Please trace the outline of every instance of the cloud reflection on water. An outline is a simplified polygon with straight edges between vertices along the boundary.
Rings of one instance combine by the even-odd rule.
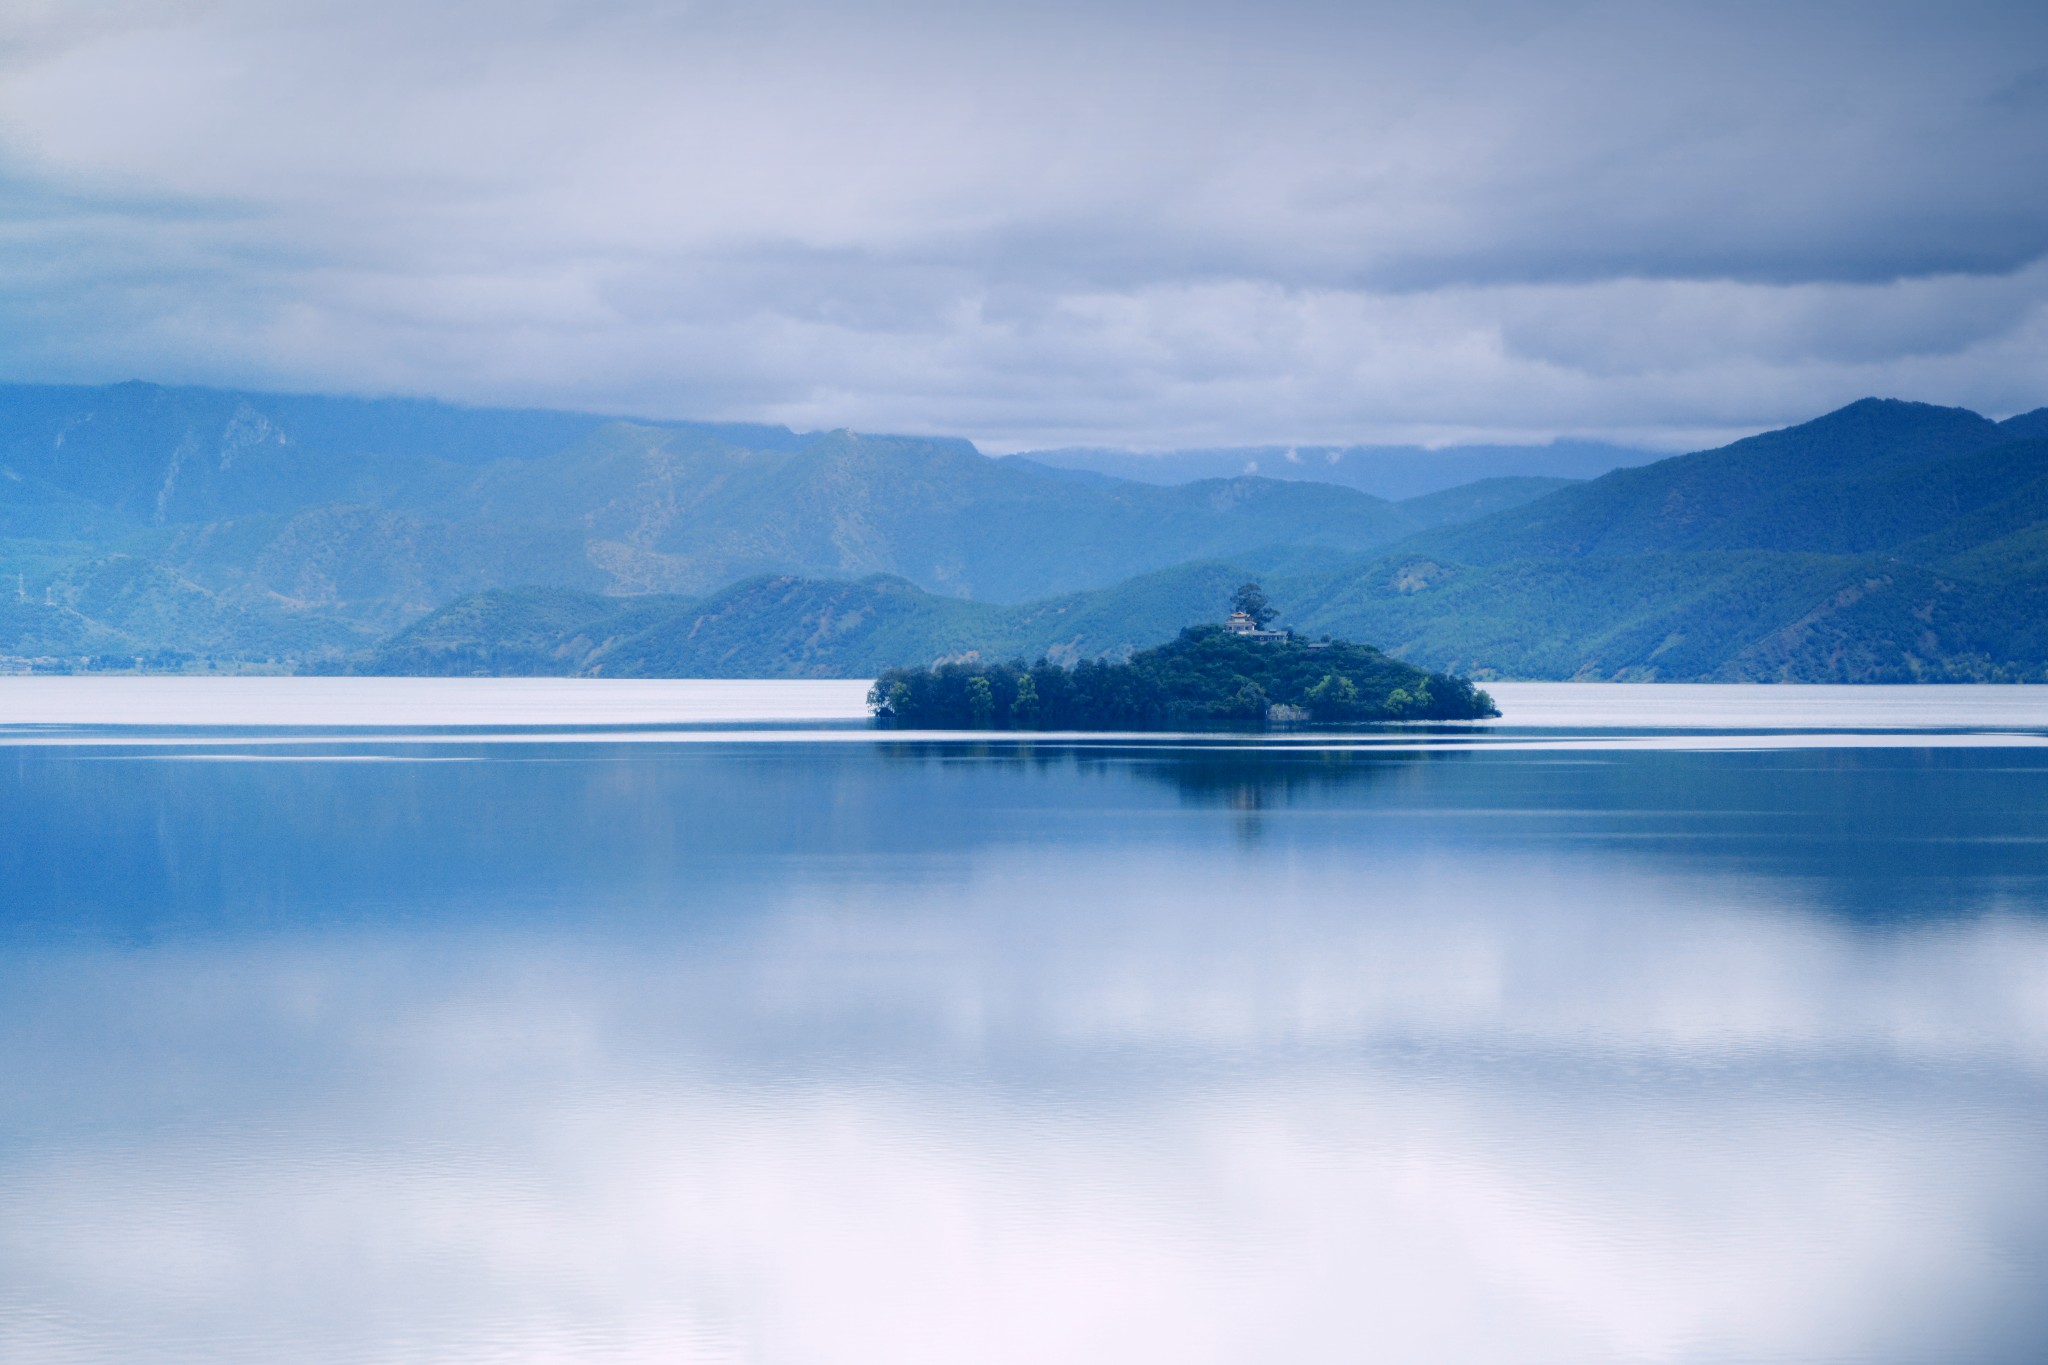
[[[1805,828],[1810,855],[1790,863],[1581,834],[1637,802],[1628,775],[1539,771],[1550,823],[1458,814],[1459,792],[1513,796],[1516,782],[1463,761],[1285,773],[1038,764],[858,759],[805,771],[835,794],[721,873],[647,851],[657,824],[613,826],[612,859],[637,848],[663,875],[619,866],[609,895],[649,897],[636,915],[558,898],[550,915],[434,914],[454,887],[499,884],[471,844],[451,870],[414,867],[448,792],[479,793],[471,774],[372,765],[149,778],[184,804],[109,806],[112,822],[151,808],[186,877],[236,842],[220,785],[301,782],[302,810],[334,815],[373,793],[391,814],[350,830],[394,906],[297,924],[279,914],[223,931],[17,941],[0,971],[0,1353],[22,1360],[1248,1361],[2028,1360],[2048,1334],[2036,1297],[2048,1224],[2048,922],[2006,853],[1967,894],[1977,911],[1860,923],[1812,870],[1855,854],[1853,828]],[[789,772],[745,754],[498,772],[531,805],[521,837],[556,828],[560,855],[657,794],[754,808]],[[1701,757],[1724,768],[1671,798],[1698,819],[1799,801],[1787,770]],[[291,894],[328,866],[318,858],[227,884],[228,899]],[[953,803],[951,837],[888,842],[877,828]],[[1229,833],[1246,781],[1270,826],[1250,842]],[[1812,780],[1865,789],[1888,769],[1849,764]]]

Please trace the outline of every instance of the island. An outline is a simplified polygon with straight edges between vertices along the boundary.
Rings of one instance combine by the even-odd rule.
[[[1466,679],[1413,667],[1367,645],[1267,629],[1271,613],[1254,585],[1245,585],[1227,622],[1190,626],[1165,645],[1134,652],[1126,661],[1084,661],[1070,668],[1053,663],[946,661],[928,667],[887,669],[874,682],[867,701],[878,725],[910,729],[1039,730],[1134,730],[1482,719],[1499,715],[1491,697]]]

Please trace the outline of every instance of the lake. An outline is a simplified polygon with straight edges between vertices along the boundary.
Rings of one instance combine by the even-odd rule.
[[[1500,684],[1501,723],[1265,737],[884,735],[856,726],[862,684],[0,678],[0,1357],[10,1362],[710,1361],[888,1365],[1038,1362],[2036,1362],[2048,1349],[2048,688],[1689,688]]]

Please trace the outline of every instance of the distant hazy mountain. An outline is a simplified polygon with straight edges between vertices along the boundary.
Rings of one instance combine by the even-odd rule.
[[[1609,555],[1658,551],[1748,548],[1852,553],[1883,549],[1932,530],[2038,472],[2022,454],[1975,462],[1965,459],[2011,443],[2025,428],[1995,423],[1965,410],[1871,398],[1802,425],[1763,434],[1714,450],[1625,470],[1430,538],[1429,546],[1474,563],[1543,556]]]
[[[2048,680],[2048,439],[2048,411],[1997,424],[1963,411],[1873,400],[1794,428],[1562,488],[1481,519],[1422,532],[1385,551],[1343,562],[1207,562],[1164,569],[1119,585],[1014,607],[939,598],[900,581],[755,580],[709,597],[622,608],[603,598],[584,599],[574,620],[537,629],[538,607],[513,594],[477,599],[426,619],[366,663],[370,668],[425,672],[490,670],[497,642],[516,642],[548,672],[867,675],[879,667],[974,651],[985,657],[1089,657],[1159,643],[1183,625],[1219,617],[1233,583],[1258,572],[1293,628],[1375,642],[1414,662],[1487,676],[1824,681]],[[1486,502],[1484,485],[1459,494],[1467,508]]]
[[[1596,477],[1618,468],[1646,464],[1660,458],[1653,452],[1590,441],[1558,441],[1540,445],[1468,445],[1433,449],[1415,446],[1267,446],[1177,450],[1149,453],[1097,448],[1069,448],[1028,452],[1003,459],[1084,477],[1092,475],[1163,484],[1252,475],[1275,479],[1336,484],[1398,501],[1483,480],[1532,477],[1576,480]]]
[[[1244,477],[1165,487],[1124,481],[1089,483],[1053,478],[985,458],[965,442],[825,433],[805,438],[792,449],[759,450],[689,432],[613,424],[556,456],[490,470],[462,493],[458,507],[471,521],[493,525],[540,524],[552,515],[572,526],[614,590],[701,592],[743,577],[774,573],[847,578],[887,573],[953,596],[1009,601],[1106,584],[1157,567],[1279,544],[1357,551],[1392,542],[1416,526],[1390,503],[1350,490]]]
[[[1964,410],[1868,399],[1807,424],[1584,483],[1482,519],[1421,534],[1351,569],[1291,581],[1287,599],[1305,625],[1360,634],[1425,665],[1512,676],[1880,681],[2048,680],[2048,440],[2048,411],[1994,423]]]
[[[12,580],[10,610],[0,616],[0,655],[24,657],[173,650],[230,657],[295,659],[354,650],[467,593],[529,584],[613,595],[702,594],[756,575],[849,579],[887,574],[949,596],[1013,602],[1100,586],[1170,565],[1219,556],[1299,572],[1390,543],[1420,528],[1538,495],[1546,486],[1506,483],[1409,511],[1352,489],[1242,476],[1165,487],[986,459],[965,442],[724,424],[627,422],[586,414],[460,408],[431,402],[261,395],[130,383],[100,388],[0,387],[0,585]]]
[[[1531,503],[1551,493],[1574,484],[1577,480],[1555,477],[1523,476],[1506,476],[1489,478],[1404,499],[1396,505],[1420,529],[1466,523],[1497,512]]]
[[[965,442],[458,408],[423,402],[297,398],[123,385],[100,389],[0,388],[0,656],[34,660],[212,658],[396,670],[855,675],[950,654],[1080,658],[1147,646],[1216,614],[1234,582],[1257,575],[1295,628],[1375,642],[1416,663],[1488,676],[1856,680],[2048,678],[2048,409],[1998,423],[1961,410],[1870,399],[1800,426],[1574,483],[1533,475],[1499,476],[1393,503],[1351,488],[1250,476],[1162,486],[979,454]]]
[[[975,602],[928,593],[903,580],[879,576],[853,583],[772,576],[749,580],[702,598],[620,598],[548,589],[495,591],[464,598],[416,623],[350,666],[360,672],[412,675],[529,675],[760,677],[860,677],[897,664],[971,654],[990,659],[1050,657],[1061,663],[1121,654],[1172,637],[1184,623],[1214,618],[1248,570],[1220,564],[1195,564],[1146,575],[1109,588],[1020,605]]]

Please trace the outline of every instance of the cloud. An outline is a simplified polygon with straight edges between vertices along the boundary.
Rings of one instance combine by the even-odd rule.
[[[2034,6],[1988,4],[1247,6],[622,3],[45,3],[0,18],[1,369],[19,378],[156,378],[370,390],[970,434],[989,443],[1429,440],[1574,434],[1672,442],[1786,421],[1873,390],[2009,410],[2044,402],[2042,259],[2048,252],[2048,18]]]
[[[11,1359],[327,1360],[458,1355],[484,1341],[503,1360],[1188,1361],[1357,1359],[1526,1362],[1691,1359],[2031,1360],[2039,1352],[2040,1086],[2048,1060],[2048,927],[2017,913],[1871,931],[1786,904],[1787,882],[1504,842],[1473,857],[1390,835],[1331,863],[1107,844],[1053,858],[995,841],[942,877],[904,864],[871,880],[819,865],[764,893],[751,879],[707,923],[664,912],[652,931],[528,930],[495,917],[452,935],[413,920],[349,931],[32,948],[0,966],[0,1034],[38,1042],[0,1052],[18,1137],[0,1161],[0,1338]]]

